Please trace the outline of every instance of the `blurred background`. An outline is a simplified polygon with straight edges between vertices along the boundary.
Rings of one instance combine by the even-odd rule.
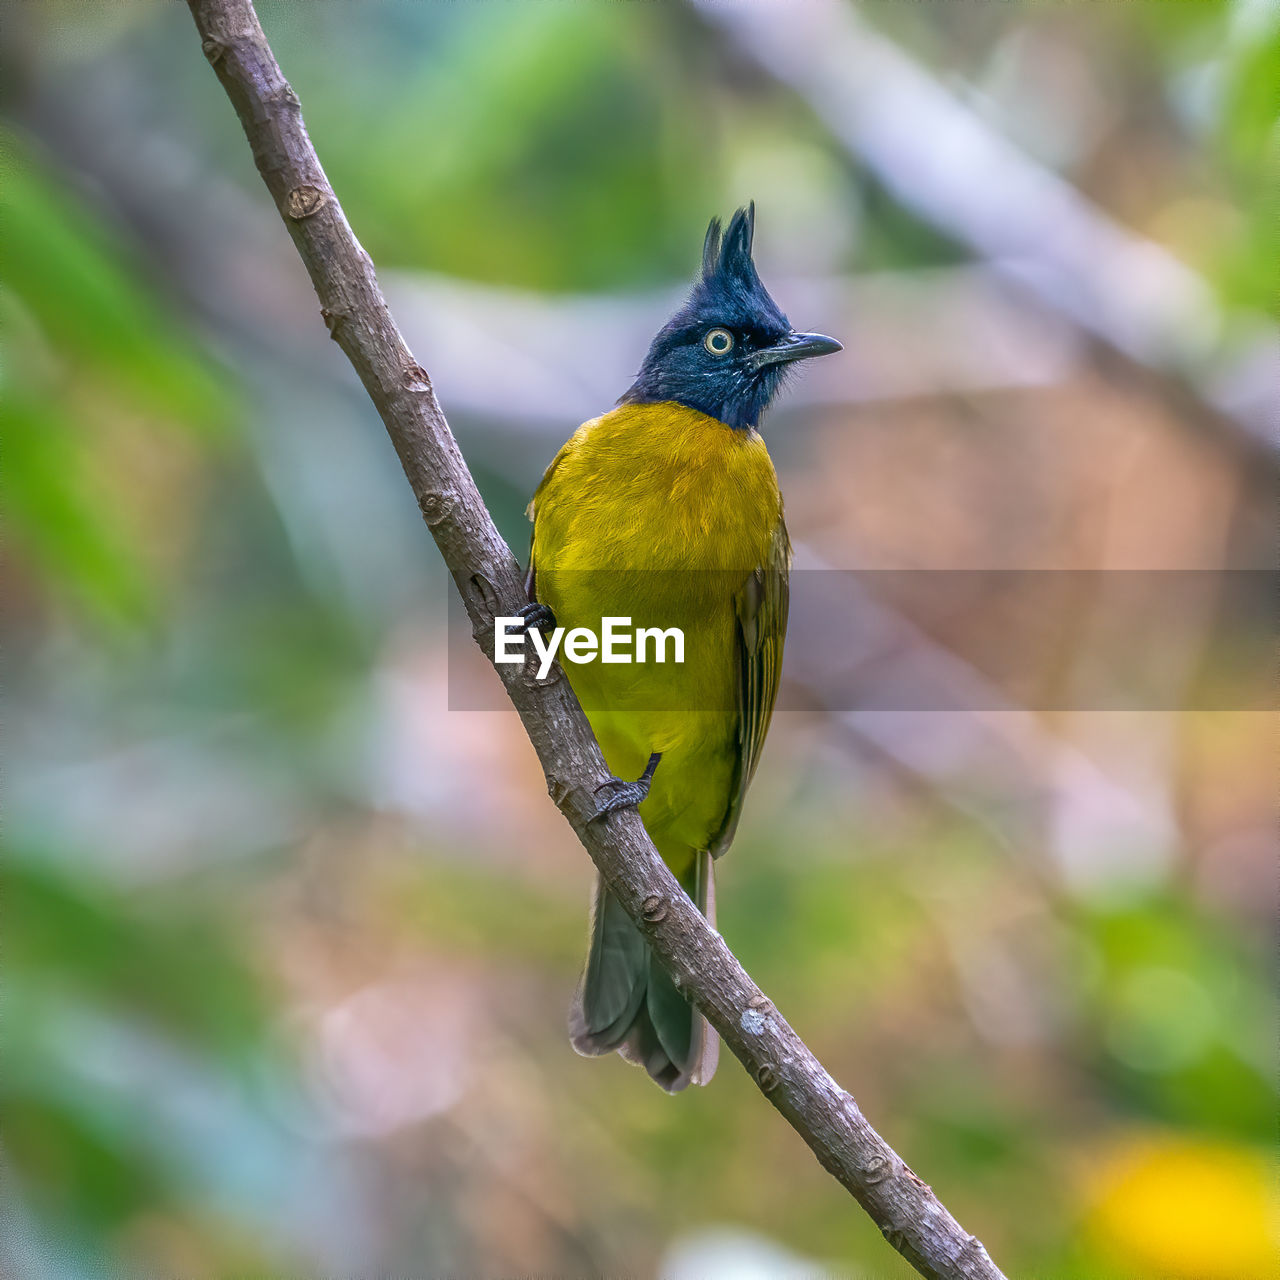
[[[1269,980],[1276,893],[1276,721],[1268,699],[1233,693],[1237,665],[1274,646],[1277,139],[1280,9],[1268,1],[1088,5],[381,3],[260,4],[261,16],[335,186],[505,534],[524,557],[524,504],[562,439],[624,390],[651,335],[691,277],[708,217],[755,197],[761,274],[796,324],[837,334],[847,350],[809,371],[766,424],[801,569],[824,569],[822,613],[793,615],[780,713],[732,855],[721,866],[720,927],[742,961],[865,1112],[1012,1276],[1242,1280],[1272,1273],[1276,1024]],[[583,951],[591,868],[549,801],[532,751],[509,712],[450,710],[451,693],[492,673],[448,662],[446,577],[378,420],[335,346],[182,4],[9,0],[0,16],[6,675],[3,1170],[5,1273],[17,1277],[308,1275],[904,1276],[908,1270],[729,1059],[711,1087],[669,1099],[622,1061],[575,1058],[563,1025]],[[996,570],[1019,570],[1041,642],[1015,691],[973,661],[1003,607]],[[1163,703],[1076,696],[1115,655],[1165,690]],[[1143,626],[1128,583],[1180,572],[1176,625]],[[832,686],[832,619],[858,638]],[[881,688],[927,690],[906,711]]]

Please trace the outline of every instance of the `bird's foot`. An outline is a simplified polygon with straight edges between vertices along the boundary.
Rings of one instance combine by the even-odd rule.
[[[506,629],[507,634],[524,634],[531,630],[539,630],[545,635],[555,630],[557,623],[553,612],[548,606],[534,602],[521,607],[517,612],[522,621],[518,624],[509,624]]]
[[[648,795],[655,770],[661,758],[661,753],[652,753],[642,775],[634,781],[628,781],[615,777],[608,780],[595,790],[597,796],[607,789],[610,793],[601,802],[589,821],[593,822],[621,809],[638,806]]]

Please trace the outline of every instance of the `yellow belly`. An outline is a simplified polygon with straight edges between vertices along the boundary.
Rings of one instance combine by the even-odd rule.
[[[679,849],[705,849],[724,821],[736,762],[738,655],[734,596],[747,576],[764,561],[782,510],[776,477],[761,437],[675,404],[626,405],[581,427],[553,462],[532,504],[537,598],[552,609],[561,627],[587,627],[599,635],[604,617],[630,617],[634,627],[681,628],[685,637],[685,663],[563,664],[615,774],[635,778],[655,750],[664,754],[641,814],[656,844],[671,859]]]

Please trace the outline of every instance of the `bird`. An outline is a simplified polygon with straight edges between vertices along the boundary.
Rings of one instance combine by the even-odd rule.
[[[776,698],[787,622],[790,546],[776,473],[759,429],[761,418],[799,362],[842,350],[841,343],[820,333],[797,332],[763,285],[753,259],[755,202],[735,211],[726,227],[713,217],[704,238],[701,267],[689,296],[652,340],[638,374],[612,410],[581,425],[548,466],[527,511],[533,527],[523,628],[599,628],[611,617],[684,633],[685,661],[566,662],[563,669],[595,733],[611,774],[592,821],[636,805],[649,836],[686,893],[715,926],[714,863],[730,847],[762,750]],[[719,1038],[677,988],[629,917],[597,874],[586,963],[569,1015],[570,1044],[582,1055],[622,1054],[670,1093],[711,1080],[718,1058]]]

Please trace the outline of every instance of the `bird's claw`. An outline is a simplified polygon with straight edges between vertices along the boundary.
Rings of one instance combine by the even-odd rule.
[[[596,793],[606,788],[611,788],[611,793],[601,801],[589,820],[592,822],[600,820],[609,814],[627,808],[637,806],[647,797],[649,787],[638,782],[614,778],[604,784]]]
[[[642,775],[632,782],[615,777],[608,780],[595,789],[595,796],[608,789],[611,793],[599,805],[588,821],[594,822],[622,809],[638,806],[648,795],[655,770],[662,753],[653,753]]]
[[[506,633],[511,635],[524,634],[531,630],[538,630],[545,634],[555,630],[557,623],[553,611],[547,606],[536,601],[520,608],[517,613],[522,620],[520,624],[509,624],[506,628]]]

